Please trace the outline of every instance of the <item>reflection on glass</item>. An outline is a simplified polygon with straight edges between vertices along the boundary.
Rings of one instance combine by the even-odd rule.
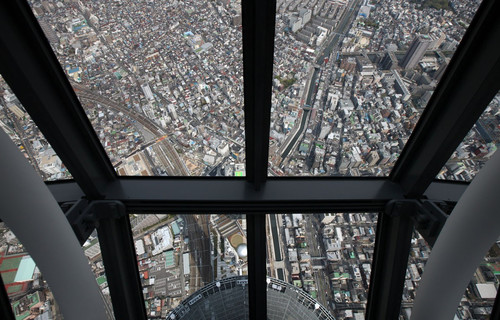
[[[55,320],[62,319],[62,315],[46,282],[32,259],[10,229],[2,222],[0,222],[0,272],[7,292],[17,320],[30,319],[53,319]],[[84,253],[88,258],[91,267],[101,291],[105,305],[107,319],[114,319],[109,290],[107,282],[99,244],[96,231],[89,238],[83,246]],[[42,314],[45,314],[40,318],[36,317]]]
[[[31,118],[1,75],[0,76],[0,126],[3,131],[6,132],[19,149],[25,156],[42,179],[49,180],[70,179],[71,175]]]
[[[108,320],[114,319],[114,314],[112,305],[112,301],[106,275],[105,270],[104,264],[102,259],[101,250],[96,230],[89,236],[89,237],[83,245],[82,248],[86,257],[87,257],[92,270],[96,278],[96,280],[100,288],[104,303],[105,310]]]
[[[273,89],[269,158],[271,175],[314,175],[387,176],[390,172],[436,87],[479,5],[478,0],[426,1],[341,0],[296,2],[289,0],[277,0],[277,7]]]
[[[57,2],[29,0],[35,14],[116,170],[121,175],[220,175],[225,176],[244,175],[243,96],[241,27],[241,1],[159,1],[155,0],[61,1]]]
[[[421,235],[416,231],[414,231],[411,241],[411,246],[406,275],[401,304],[401,316],[405,319],[410,319],[411,311],[416,294],[424,269],[425,264],[428,260],[431,249],[430,247]]]
[[[491,157],[497,149],[497,147],[500,143],[500,94],[497,94],[485,110],[479,119],[455,151],[437,176],[438,179],[456,180],[463,181],[471,181],[479,171]]]
[[[62,319],[62,316],[51,292],[40,271],[33,260],[13,233],[3,222],[0,222],[0,273],[16,319],[34,319],[38,316],[44,314],[45,319]]]
[[[499,285],[500,267],[500,250],[499,243],[495,243],[489,250],[480,266],[476,270],[472,276],[471,280],[466,289],[463,297],[457,309],[456,315],[456,319],[489,319],[496,295],[497,289]],[[410,320],[413,303],[417,293],[421,277],[424,271],[425,264],[428,260],[431,249],[427,243],[416,230],[413,235],[411,249],[408,264],[400,314],[403,320]]]
[[[267,214],[268,254],[268,276],[274,279],[268,290],[268,317],[273,318],[284,312],[299,312],[301,305],[307,305],[310,301],[303,296],[304,293],[319,303],[317,309],[322,311],[313,311],[306,319],[318,319],[321,315],[327,318],[334,317],[338,319],[359,317],[364,318],[371,272],[371,265],[374,249],[377,213],[335,213],[333,214]],[[301,302],[293,301],[285,311],[280,303],[293,291],[301,293],[293,296]],[[288,284],[282,295],[277,296],[272,287],[273,282],[283,282]]]
[[[217,319],[223,319],[222,314],[238,314],[242,320],[248,312],[247,276],[248,272],[246,238],[246,221],[243,214],[218,214],[186,215],[164,214],[148,214],[146,215],[131,215],[130,218],[148,317],[170,317],[175,314],[176,319],[203,319],[202,314],[215,314]]]

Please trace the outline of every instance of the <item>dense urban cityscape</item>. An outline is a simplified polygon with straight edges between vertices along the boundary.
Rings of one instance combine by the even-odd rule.
[[[211,176],[245,176],[241,6],[237,1],[184,2],[134,1],[31,1],[32,9],[56,54],[115,169],[120,175]],[[275,176],[293,175],[346,176],[388,176],[436,87],[479,5],[477,0],[429,1],[409,1],[313,0],[302,2],[283,0],[277,2],[275,49],[268,174]],[[0,126],[7,131],[46,180],[70,178],[70,174],[40,133],[6,83],[2,81]],[[497,96],[436,178],[469,181],[494,152],[499,139],[499,96]]]
[[[130,216],[139,272],[149,319],[168,319],[173,314],[181,318],[194,307],[193,297],[202,297],[215,304],[218,300],[209,300],[205,287],[233,279],[241,279],[248,275],[246,239],[246,221],[244,215],[183,215],[152,214]],[[266,216],[267,240],[267,264],[268,276],[300,290],[301,295],[318,301],[324,310],[336,319],[364,319],[371,273],[371,266],[374,250],[378,213],[337,213],[333,214],[270,214]],[[17,319],[61,319],[58,307],[41,273],[15,236],[6,226],[2,225],[0,229],[0,270]],[[500,272],[500,246],[495,242],[485,257],[484,261],[476,270],[465,292],[457,312],[457,319],[486,319],[491,312],[497,289]],[[412,239],[400,315],[401,320],[410,319],[412,306],[430,249],[424,239],[415,231]],[[95,232],[83,246],[84,253],[88,258],[105,300],[109,319],[113,318],[109,290],[97,236]],[[243,293],[235,304],[248,305],[242,300],[249,298]],[[273,301],[289,298],[284,296],[273,296]],[[296,298],[291,305],[305,302]],[[246,280],[237,280],[245,289]]]
[[[146,176],[245,176],[245,155],[241,2],[228,0],[202,1],[112,0],[105,1],[49,0],[28,0],[30,5],[113,165],[119,175]],[[476,0],[414,0],[410,1],[354,0],[277,0],[268,176],[388,176],[432,96],[480,3]],[[149,319],[180,317],[200,299],[209,297],[204,288],[219,292],[222,281],[236,277],[238,286],[245,290],[247,274],[246,221],[242,214],[182,215],[166,214],[130,215],[140,277]],[[279,280],[300,289],[302,303],[315,300],[336,319],[364,319],[377,226],[377,213],[297,214],[267,214],[268,273],[270,289],[285,291]],[[0,222],[0,272],[17,319],[62,319],[56,302],[35,263],[7,227]],[[32,120],[6,82],[0,78],[0,126],[12,139],[44,180],[70,179],[71,175]],[[500,93],[493,100],[436,178],[470,182],[500,144]],[[487,319],[496,295],[500,273],[500,247],[495,243],[474,275],[457,310],[457,319]],[[412,305],[430,248],[416,231],[413,236],[402,302],[400,319],[410,319]],[[108,317],[114,318],[97,235],[95,231],[83,246],[106,302]]]

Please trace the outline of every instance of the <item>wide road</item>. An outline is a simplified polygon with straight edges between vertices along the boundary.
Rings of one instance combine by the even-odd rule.
[[[326,260],[326,252],[324,246],[322,233],[319,228],[320,222],[316,214],[304,214],[306,237],[311,258],[316,258],[323,261]],[[330,281],[324,269],[321,270],[313,271],[317,288],[317,299],[320,303],[331,311],[333,311],[328,303],[332,298],[332,293],[330,287]]]
[[[287,145],[281,156],[282,160],[280,161],[283,162],[287,158],[290,152],[295,145],[300,136],[302,135],[306,127],[306,123],[309,117],[310,109],[303,109],[302,117],[299,129],[295,133],[285,144]],[[311,106],[315,91],[316,79],[319,71],[316,67],[311,77],[310,84],[305,104]]]
[[[349,2],[342,18],[332,34],[333,34],[329,44],[324,48],[322,53],[318,57],[316,62],[319,66],[323,63],[325,58],[329,57],[333,49],[337,50],[340,44],[341,37],[343,37],[347,33],[348,29],[360,7],[361,3],[361,0],[355,0]]]
[[[354,0],[348,4],[343,16],[336,28],[331,34],[333,35],[329,43],[318,56],[316,63],[321,66],[324,62],[325,58],[330,56],[333,49],[338,50],[341,40],[348,31],[350,25],[354,19],[356,14],[359,9],[362,0]],[[310,111],[309,109],[303,109],[303,113],[299,129],[295,133],[285,144],[287,145],[281,156],[281,163],[286,159],[299,138],[303,133],[306,128],[306,124]],[[316,68],[309,82],[309,88],[306,100],[305,105],[312,106],[316,91],[316,81],[320,70]]]

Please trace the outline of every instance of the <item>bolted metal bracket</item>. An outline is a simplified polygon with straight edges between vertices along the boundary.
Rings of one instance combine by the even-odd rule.
[[[447,219],[448,215],[440,208],[446,208],[450,205],[441,201],[406,199],[399,200],[392,200],[387,204],[385,213],[393,217],[404,215],[410,215],[415,227],[431,247],[433,246],[437,238]]]
[[[65,215],[73,229],[81,245],[83,245],[90,235],[99,225],[100,220],[105,219],[117,219],[126,215],[126,207],[122,202],[114,200],[98,200],[90,201],[85,199],[81,199],[73,204],[65,213]]]

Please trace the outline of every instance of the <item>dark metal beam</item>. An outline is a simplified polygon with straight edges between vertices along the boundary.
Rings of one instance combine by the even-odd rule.
[[[500,1],[486,0],[482,3],[429,103],[389,177],[394,181],[401,184],[406,196],[413,198],[420,198],[424,192],[461,142],[463,138],[474,124],[488,104],[500,89],[500,48],[497,43],[500,38],[500,21],[497,16],[500,11]]]
[[[417,230],[423,238],[424,238],[431,248],[433,247],[448,217],[448,215],[439,206],[447,207],[447,204],[443,202],[438,202],[426,200],[423,200],[417,211],[413,217],[414,225]]]
[[[15,318],[6,289],[4,285],[2,277],[0,275],[0,317],[1,319],[10,320],[15,320]]]
[[[92,210],[92,207],[87,199],[81,199],[76,202],[66,211],[65,210],[65,215],[73,230],[79,242],[82,247],[95,228],[95,221],[93,221],[92,217],[89,210]]]
[[[269,147],[270,115],[273,65],[274,37],[276,0],[242,0],[243,47],[244,85],[244,96],[246,155],[246,172],[247,180],[253,184],[255,189],[260,189],[267,179],[267,170]]]
[[[49,44],[43,32],[26,1],[1,1],[0,7],[0,72],[30,115],[70,172],[81,188],[89,198],[96,199],[102,198],[105,185],[116,177],[114,170],[73,90]]]
[[[259,191],[243,180],[231,179],[199,179],[120,179],[116,184],[112,184],[106,193],[109,199],[119,200],[126,204],[128,210],[148,212],[150,210],[166,210],[180,212],[198,212],[202,213],[225,212],[294,212],[298,210],[305,212],[332,209],[348,211],[358,211],[364,208],[372,210],[383,207],[387,201],[395,198],[400,199],[404,196],[397,185],[387,180],[365,179],[360,180],[352,179],[327,180],[321,179],[269,179]]]
[[[186,213],[192,212],[207,213],[230,212],[325,212],[341,211],[360,212],[376,212],[383,211],[386,203],[393,199],[403,199],[404,195],[400,187],[387,179],[340,179],[290,178],[270,179],[261,190],[256,190],[243,179],[179,178],[170,179],[140,178],[121,178],[109,186],[105,193],[108,199],[120,200],[127,205],[128,210],[138,213],[164,210]],[[429,198],[457,202],[467,185],[450,182],[434,182],[429,188]],[[59,203],[78,200],[80,194],[75,182],[48,183],[48,187]],[[438,198],[442,194],[446,198]],[[71,200],[71,195],[76,197]],[[75,191],[68,193],[70,189]]]
[[[111,294],[114,313],[116,319],[133,320],[146,320],[146,313],[145,306],[139,274],[136,255],[131,231],[129,218],[124,205],[117,201],[95,201],[91,203],[91,210],[88,212],[93,215],[97,225],[98,236],[107,279]]]
[[[377,223],[376,239],[374,255],[372,266],[372,273],[368,295],[366,318],[368,320],[376,320],[380,319],[391,320],[397,320],[399,317],[400,308],[408,259],[413,228],[413,224],[410,215],[414,208],[412,204],[406,203],[391,202],[387,206],[385,212],[379,215]]]
[[[434,180],[429,186],[425,192],[424,197],[428,199],[434,199],[444,201],[457,202],[465,191],[469,184],[464,182],[449,181],[441,180]]]
[[[248,270],[249,319],[267,319],[267,289],[266,276],[267,272],[266,267],[266,227],[265,229],[266,222],[265,215],[246,214],[247,226]]]
[[[85,196],[85,194],[77,183],[73,180],[63,180],[59,181],[55,181],[45,182],[47,186],[55,198],[57,202],[61,203],[68,202],[74,202],[80,199]]]

